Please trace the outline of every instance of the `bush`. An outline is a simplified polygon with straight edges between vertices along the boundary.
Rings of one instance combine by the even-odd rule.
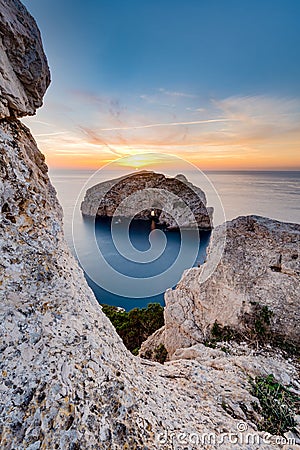
[[[152,303],[147,306],[147,308],[135,308],[128,312],[124,311],[120,311],[120,309],[114,306],[106,305],[102,305],[103,311],[111,321],[120,337],[121,337],[125,345],[133,354],[137,355],[141,345],[149,336],[164,325],[164,318],[163,313],[164,309],[159,303]]]
[[[164,345],[162,344],[161,344],[153,350],[153,357],[154,361],[156,361],[162,364],[166,361],[168,354],[168,353]]]
[[[275,379],[273,375],[269,375],[266,377],[258,377],[254,380],[250,380],[252,387],[251,393],[259,399],[260,407],[261,407],[259,413],[263,416],[263,420],[261,422],[257,423],[259,430],[263,430],[275,435],[284,435],[285,432],[289,431],[295,431],[296,423],[294,419],[295,414],[299,414],[300,402],[300,398],[291,392],[277,381]]]
[[[271,343],[274,339],[273,333],[271,331],[270,327],[273,315],[273,312],[265,305],[261,305],[256,302],[251,302],[252,310],[251,314],[244,314],[243,321],[245,326],[249,334],[249,338],[254,342],[261,344]]]
[[[210,333],[204,343],[205,346],[215,348],[219,342],[229,342],[233,341],[239,343],[243,341],[246,341],[248,345],[257,348],[261,348],[270,345],[274,348],[278,348],[288,356],[296,359],[299,355],[299,345],[291,342],[284,336],[272,331],[272,325],[273,313],[266,305],[262,305],[256,302],[251,302],[251,311],[243,314],[240,318],[240,327],[223,326],[216,321],[214,323],[211,328]]]

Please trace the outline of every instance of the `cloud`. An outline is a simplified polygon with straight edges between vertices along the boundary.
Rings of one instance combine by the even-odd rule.
[[[98,94],[92,92],[84,91],[72,91],[72,94],[82,102],[85,102],[88,108],[90,108],[91,104],[95,106],[98,112],[106,113],[109,112],[110,119],[114,119],[115,123],[122,123],[121,117],[124,112],[128,109],[123,105],[121,103],[120,99],[116,98],[112,98],[107,96],[102,96]]]
[[[197,108],[188,107],[184,108],[188,111],[199,113],[197,112],[204,112],[207,110],[204,108],[199,108],[201,107]]]
[[[158,91],[163,94],[167,96],[173,97],[190,98],[196,98],[197,96],[193,94],[181,92],[175,91],[170,91],[163,88],[159,88]]]
[[[73,90],[72,92],[71,90],[71,95],[76,98],[77,98],[82,101],[99,105],[105,105],[108,103],[108,99],[106,96],[102,96],[98,94],[92,92],[80,90]]]
[[[148,104],[155,105],[166,108],[174,108],[177,106],[173,103],[168,103],[164,101],[162,101],[162,96],[157,94],[151,95],[147,94],[143,94],[138,97],[141,99],[148,103]]]
[[[291,98],[281,98],[265,96],[234,96],[221,100],[213,100],[212,103],[223,113],[225,117],[235,119],[241,122],[254,126],[257,124],[272,124],[279,128],[293,127],[297,124],[299,124],[300,114],[300,103],[299,99]]]
[[[89,142],[105,145],[114,154],[121,156],[125,153],[138,152],[147,149],[158,151],[160,147],[169,152],[184,154],[189,151],[197,152],[201,148],[202,153],[204,148],[217,152],[221,149],[220,155],[232,147],[244,157],[247,152],[255,152],[271,146],[275,146],[285,139],[290,144],[294,140],[299,140],[299,124],[295,120],[298,104],[296,100],[282,100],[256,96],[257,97],[231,97],[219,100],[213,100],[206,106],[206,111],[211,114],[210,118],[191,121],[187,120],[165,121],[149,123],[143,118],[144,123],[133,125],[127,123],[121,126],[99,127],[89,128]],[[141,117],[136,117],[136,121],[141,122]],[[132,116],[130,121],[135,120]],[[178,118],[174,114],[174,119]]]
[[[52,136],[56,136],[60,135],[61,137],[61,135],[68,134],[67,130],[62,132],[58,132],[46,133],[35,134],[35,137],[41,137]]]
[[[236,119],[222,118],[218,118],[214,119],[210,119],[194,121],[171,122],[159,123],[147,124],[143,125],[131,126],[122,127],[108,128],[102,128],[101,131],[105,131],[126,130],[134,130],[150,128],[165,127],[171,127],[169,126],[175,127],[177,126],[196,125],[214,123],[222,122],[226,122],[235,120]]]
[[[93,129],[81,126],[77,127],[81,130],[88,139],[88,142],[97,145],[101,146],[105,146],[110,152],[120,157],[120,156],[124,156],[124,154],[117,151],[114,147],[110,145]]]
[[[44,125],[48,127],[53,127],[54,125],[55,124],[39,120],[33,119],[29,117],[29,118],[26,119],[31,119],[30,122],[32,123]]]
[[[183,92],[171,91],[161,88],[152,95],[144,94],[141,98],[150,105],[137,101],[136,97],[132,97],[128,108],[119,99],[99,96],[89,92],[78,92],[75,99],[81,112],[81,121],[79,127],[71,120],[62,128],[62,122],[50,123],[39,120],[32,124],[42,149],[49,155],[67,155],[74,156],[74,164],[78,156],[89,155],[91,165],[93,159],[98,162],[104,158],[115,159],[126,155],[146,152],[173,153],[202,164],[210,161],[217,160],[220,168],[224,157],[224,167],[230,167],[230,157],[234,166],[240,164],[244,167],[274,167],[284,162],[290,167],[299,165],[300,119],[300,100],[296,98],[280,98],[269,96],[238,96],[200,101],[198,97],[195,101],[191,101],[191,95]],[[176,109],[169,110],[165,108],[169,99],[176,104]]]
[[[141,99],[152,105],[157,105],[163,107],[175,108],[179,101],[183,101],[186,99],[192,99],[198,97],[193,94],[176,91],[171,91],[163,88],[159,88],[154,91],[155,92],[150,94],[148,93],[142,94],[138,97]],[[173,103],[169,103],[171,99]]]

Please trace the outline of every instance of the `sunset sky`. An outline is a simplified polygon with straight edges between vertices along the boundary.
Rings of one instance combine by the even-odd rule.
[[[52,83],[45,98],[44,106],[35,117],[23,119],[31,129],[50,167],[97,168],[120,157],[148,152],[157,154],[158,161],[161,153],[175,154],[195,164],[202,169],[300,169],[300,0],[85,0],[24,0],[23,2],[38,22],[52,74]],[[133,166],[142,167],[146,157],[137,157]]]

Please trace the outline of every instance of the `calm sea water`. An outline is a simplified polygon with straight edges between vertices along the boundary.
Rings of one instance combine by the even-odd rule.
[[[50,177],[55,188],[64,211],[64,224],[66,239],[73,253],[76,254],[74,247],[74,234],[77,252],[88,282],[100,302],[120,306],[128,310],[134,307],[145,307],[149,302],[157,301],[163,304],[163,293],[146,297],[135,298],[130,295],[131,289],[124,286],[124,295],[118,295],[101,287],[101,280],[93,281],[89,275],[95,273],[105,273],[103,263],[99,262],[98,254],[99,248],[105,259],[111,267],[129,277],[142,278],[152,277],[167,270],[167,267],[173,264],[179,252],[181,243],[180,232],[165,232],[166,240],[165,252],[153,262],[145,264],[131,262],[117,252],[111,236],[110,220],[97,221],[96,225],[92,223],[92,228],[95,235],[95,243],[91,239],[91,225],[82,218],[79,210],[80,204],[87,188],[97,183],[123,175],[126,172],[102,171],[95,177],[91,179],[95,172],[87,170],[50,170]],[[225,219],[230,220],[241,215],[255,214],[289,222],[300,222],[300,172],[206,172],[208,179],[199,176],[198,172],[191,171],[185,174],[190,181],[199,186],[205,191],[208,199],[208,206],[215,206],[215,225],[222,223]],[[136,221],[130,228],[130,239],[134,247],[141,251],[149,250],[149,242],[150,224],[143,221]],[[175,285],[184,269],[203,262],[205,258],[206,248],[209,241],[209,233],[201,233],[200,244],[193,262],[188,264],[184,260],[179,269],[177,279],[171,284]],[[161,281],[156,290],[162,292],[170,286]],[[187,246],[193,246],[192,239],[187,238]],[[176,172],[166,172],[167,175],[175,176]],[[119,233],[122,239],[123,230],[121,226]]]

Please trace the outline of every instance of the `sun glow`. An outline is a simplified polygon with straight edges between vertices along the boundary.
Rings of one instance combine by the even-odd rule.
[[[126,167],[133,168],[136,170],[138,170],[144,167],[154,166],[160,166],[167,162],[168,158],[166,158],[166,155],[150,153],[146,152],[147,153],[138,153],[130,155],[123,159],[123,158],[117,161],[118,166],[122,167]]]

